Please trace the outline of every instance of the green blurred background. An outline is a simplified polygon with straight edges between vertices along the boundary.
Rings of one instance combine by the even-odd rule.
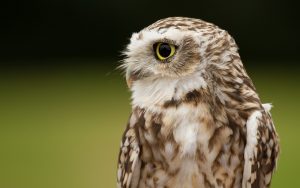
[[[158,19],[169,16],[186,16],[200,18],[214,23],[229,31],[238,43],[243,61],[263,101],[273,103],[274,107],[272,113],[281,141],[281,152],[278,169],[274,177],[272,187],[300,187],[297,174],[300,167],[300,139],[298,135],[300,126],[296,119],[300,111],[296,108],[300,101],[299,50],[299,18],[294,1],[258,1],[198,1],[194,0],[178,1],[128,1],[64,0],[60,1],[34,0],[32,1],[7,1],[0,12],[0,165],[0,188],[84,188],[115,187],[116,162],[121,136],[130,113],[130,94],[120,72],[115,70],[120,58],[120,52],[128,42],[131,33],[139,30]]]

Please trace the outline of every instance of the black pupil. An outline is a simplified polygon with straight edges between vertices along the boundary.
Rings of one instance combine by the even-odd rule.
[[[159,52],[160,56],[161,56],[165,58],[169,57],[169,56],[171,53],[171,49],[170,45],[166,43],[162,43],[159,47]]]

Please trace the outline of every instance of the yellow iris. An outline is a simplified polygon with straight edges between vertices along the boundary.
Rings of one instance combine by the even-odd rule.
[[[176,49],[174,45],[168,43],[160,42],[158,43],[157,43],[155,51],[156,53],[157,58],[160,60],[164,60],[171,57],[175,54]]]

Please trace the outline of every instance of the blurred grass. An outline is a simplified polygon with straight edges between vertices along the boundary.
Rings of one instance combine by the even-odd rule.
[[[113,68],[97,65],[91,65],[79,68],[47,69],[40,70],[36,69],[13,69],[1,72],[0,79],[0,188],[67,188],[78,188],[115,187],[116,162],[121,135],[125,127],[130,110],[130,96],[123,78]],[[248,71],[252,78],[263,101],[273,103],[274,107],[272,114],[281,139],[281,145],[282,151],[280,156],[278,170],[274,177],[272,187],[300,187],[300,183],[297,179],[297,173],[300,168],[298,161],[300,157],[300,146],[298,134],[300,130],[299,123],[296,119],[300,110],[296,108],[299,103],[300,90],[298,85],[300,80],[296,69],[260,67],[259,69],[249,69]]]

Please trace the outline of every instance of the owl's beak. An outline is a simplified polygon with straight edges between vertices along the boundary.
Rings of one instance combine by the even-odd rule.
[[[133,71],[132,69],[128,68],[126,72],[126,79],[128,88],[131,88],[133,84],[134,81],[141,79],[147,76],[146,74],[141,74],[141,71],[137,70],[135,70]]]
[[[128,88],[131,88],[134,80],[134,74],[132,72],[130,68],[128,68],[126,72],[126,80]]]
[[[128,88],[131,88],[133,80],[131,78],[127,78],[126,76],[126,80]]]

